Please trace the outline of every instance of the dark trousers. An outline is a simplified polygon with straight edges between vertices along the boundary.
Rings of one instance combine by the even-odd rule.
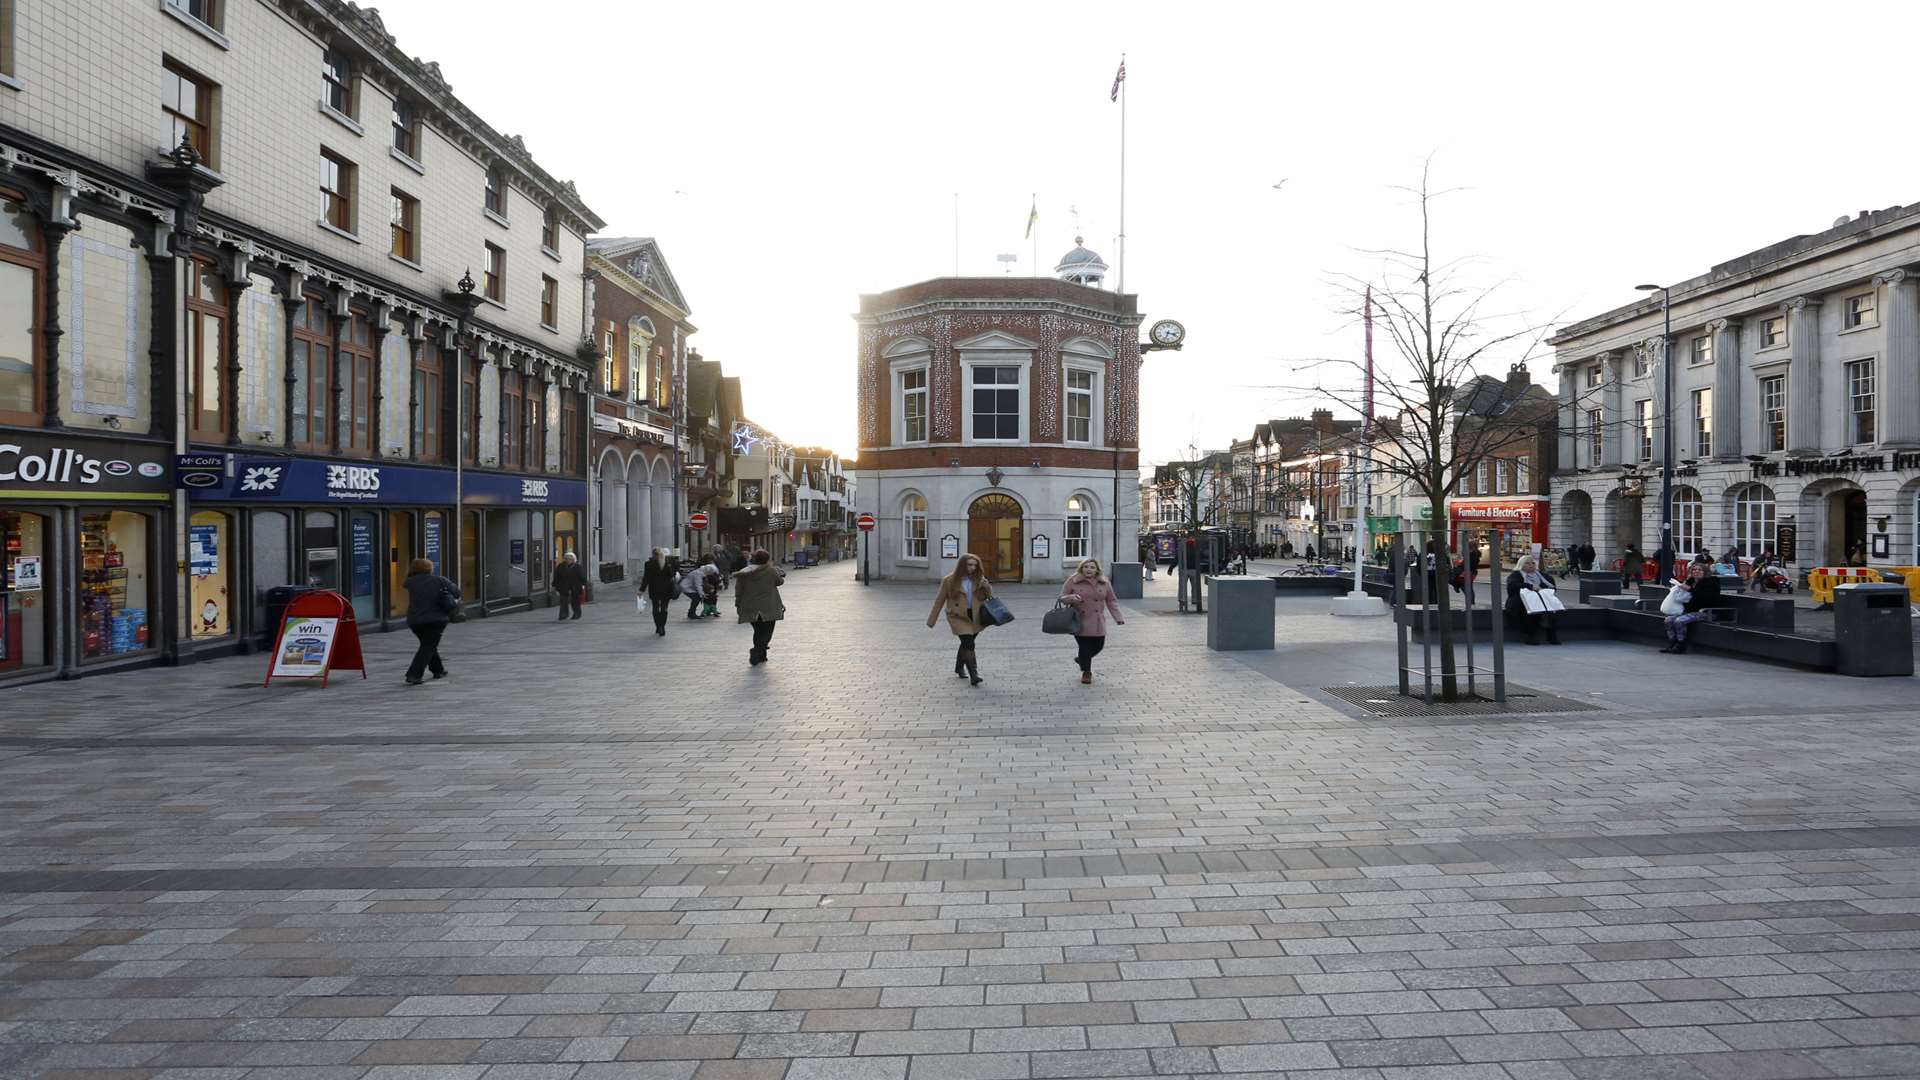
[[[442,622],[409,627],[420,643],[406,673],[408,679],[421,679],[425,671],[430,669],[436,676],[445,676],[446,670],[438,652],[438,646],[448,624]]]
[[[750,659],[763,663],[767,658],[768,648],[777,626],[777,621],[756,620],[752,622],[753,632]]]
[[[958,635],[958,644],[955,665],[956,673],[963,673],[977,678],[977,655],[975,649],[977,634]]]
[[[559,595],[560,605],[559,618],[564,620],[570,617],[576,619],[581,618],[581,590],[576,588],[560,590]]]
[[[650,599],[649,608],[657,631],[664,632],[670,610],[671,602],[654,599]]]
[[[1090,672],[1093,659],[1103,650],[1105,642],[1104,635],[1095,636],[1089,635],[1073,635],[1078,647],[1077,663],[1082,672]]]
[[[1539,631],[1544,627],[1549,643],[1558,644],[1558,633],[1553,614],[1554,613],[1522,614],[1521,619],[1526,641],[1530,644],[1537,643]]]

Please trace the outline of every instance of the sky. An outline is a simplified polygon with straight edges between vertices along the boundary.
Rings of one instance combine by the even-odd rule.
[[[1636,300],[1635,283],[1685,280],[1719,262],[1862,211],[1920,201],[1920,144],[1896,83],[1920,20],[1920,4],[1818,17],[1791,3],[1424,4],[1194,3],[632,3],[625,0],[546,0],[536,21],[519,0],[384,0],[380,14],[407,53],[438,62],[457,94],[500,132],[518,133],[548,172],[573,181],[612,235],[653,235],[690,302],[699,352],[742,378],[748,416],[788,442],[856,452],[856,311],[859,295],[955,273],[1034,272],[1048,273],[1080,231],[1111,266],[1118,262],[1121,113],[1108,94],[1122,53],[1127,62],[1126,283],[1148,320],[1178,318],[1188,329],[1183,352],[1149,354],[1142,372],[1142,462],[1222,447],[1266,419],[1306,414],[1317,402],[1299,388],[1345,380],[1346,366],[1302,362],[1357,359],[1362,347],[1334,279],[1378,274],[1377,248],[1415,243],[1418,223],[1405,191],[1429,161],[1438,188],[1432,243],[1442,258],[1472,258],[1467,280],[1496,286],[1501,311],[1540,324],[1578,319]],[[1537,353],[1530,370],[1551,387],[1550,357]],[[1035,240],[1022,238],[1030,204],[1039,207]],[[1488,371],[1504,372],[1513,352],[1490,357]]]

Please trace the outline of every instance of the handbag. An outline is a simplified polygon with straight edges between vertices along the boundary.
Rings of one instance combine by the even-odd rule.
[[[1079,635],[1082,625],[1080,612],[1075,606],[1068,604],[1063,600],[1057,600],[1055,607],[1043,616],[1041,631],[1047,634]]]
[[[1014,621],[1014,616],[1004,603],[996,597],[989,597],[980,607],[980,613],[988,626],[1002,626]]]

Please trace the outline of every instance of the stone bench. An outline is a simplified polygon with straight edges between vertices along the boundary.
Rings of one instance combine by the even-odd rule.
[[[1753,594],[1736,591],[1728,591],[1726,582],[1732,579],[1721,578],[1722,592],[1715,608],[1730,610],[1733,614],[1732,621],[1740,626],[1788,631],[1795,627],[1794,603],[1790,597]],[[1669,590],[1667,586],[1643,585],[1639,589],[1639,599],[1651,602],[1648,608],[1657,612],[1659,605],[1666,597]]]
[[[1783,629],[1740,625],[1735,608],[1712,608],[1716,620],[1691,623],[1688,636],[1689,648],[1826,671],[1836,671],[1839,662],[1833,641],[1796,635]],[[1658,600],[1624,596],[1600,596],[1594,606],[1570,608],[1556,616],[1557,629],[1562,640],[1627,640],[1665,643],[1665,617],[1657,611]],[[1413,641],[1423,640],[1422,606],[1409,604],[1395,613],[1397,621],[1408,627]],[[1479,608],[1472,613],[1476,644],[1491,643],[1491,612]],[[1468,613],[1454,606],[1448,612],[1456,640],[1464,635]],[[1510,646],[1523,636],[1524,632],[1507,618],[1502,635]]]

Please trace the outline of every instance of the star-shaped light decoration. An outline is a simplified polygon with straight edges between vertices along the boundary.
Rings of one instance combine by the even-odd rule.
[[[737,455],[749,455],[753,453],[754,445],[761,441],[761,437],[755,433],[753,428],[745,423],[736,426],[732,434],[732,452]]]

